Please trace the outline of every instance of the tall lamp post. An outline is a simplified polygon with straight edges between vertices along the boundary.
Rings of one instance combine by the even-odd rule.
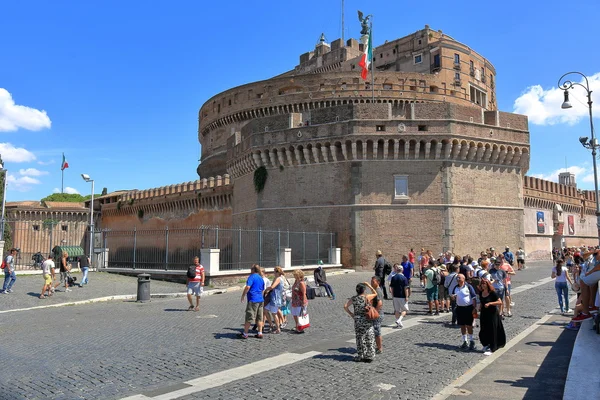
[[[94,180],[90,178],[90,176],[86,174],[81,174],[82,178],[87,182],[92,184],[91,190],[90,213],[90,227],[89,246],[89,250],[88,257],[90,258],[90,262],[93,258],[93,246],[94,222],[93,217],[94,195]]]
[[[600,148],[600,145],[595,137],[592,113],[592,104],[593,104],[591,96],[592,92],[589,86],[589,82],[587,76],[580,72],[575,71],[564,74],[558,81],[558,87],[564,91],[564,101],[560,108],[565,109],[573,108],[569,100],[569,90],[578,85],[586,90],[588,102],[591,138],[585,137],[580,137],[579,140],[584,148],[592,150],[595,192],[596,215],[599,244],[600,242],[600,199],[598,186],[597,163],[596,157],[598,148]],[[579,75],[585,79],[585,84],[571,81],[565,77],[574,74]]]
[[[3,173],[3,181],[2,204],[1,210],[0,231],[0,241],[4,241],[5,219],[5,210],[6,200],[7,178],[7,171],[4,166],[0,157],[0,172]]]

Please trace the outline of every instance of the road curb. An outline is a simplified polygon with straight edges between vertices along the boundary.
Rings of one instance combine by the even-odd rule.
[[[71,306],[84,305],[103,302],[114,301],[120,301],[137,300],[137,294],[128,294],[126,295],[116,295],[69,302],[24,308],[7,310],[0,311],[0,314],[10,313],[14,312],[35,310],[60,307]],[[203,293],[203,297],[242,290],[243,286],[233,286],[229,287],[205,290]],[[185,292],[178,292],[176,293],[159,293],[150,295],[151,299],[156,299],[177,298],[186,297],[187,293]],[[331,276],[348,274],[356,272],[353,270],[342,270],[340,271],[333,271],[327,275]],[[314,278],[308,277],[308,281],[314,282]]]

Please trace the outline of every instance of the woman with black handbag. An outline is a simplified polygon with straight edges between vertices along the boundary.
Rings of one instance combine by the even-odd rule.
[[[354,323],[358,356],[354,360],[358,362],[372,362],[375,357],[376,351],[375,335],[374,331],[373,320],[379,319],[379,314],[376,309],[372,306],[373,300],[378,296],[376,291],[368,282],[360,283],[356,286],[356,295],[349,299],[344,306],[345,311],[354,319]],[[371,290],[372,294],[365,293],[367,287]],[[353,308],[353,313],[348,309],[351,305]]]

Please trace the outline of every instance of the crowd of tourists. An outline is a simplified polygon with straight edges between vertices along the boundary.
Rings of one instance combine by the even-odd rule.
[[[578,329],[582,321],[593,317],[593,314],[597,314],[600,303],[600,296],[598,292],[598,282],[600,278],[600,248],[582,246],[578,247],[553,248],[552,254],[554,265],[551,276],[555,279],[555,287],[557,294],[558,302],[561,312],[569,312],[569,287],[576,293],[577,297],[574,315],[571,322],[566,328],[571,329]]]
[[[90,261],[89,257],[84,255],[77,258],[77,263],[82,274],[80,284],[76,284],[76,277],[71,276],[71,264],[69,261],[69,254],[65,251],[57,257],[56,255],[51,253],[48,257],[41,262],[42,277],[44,282],[39,297],[41,299],[52,296],[55,292],[59,291],[59,287],[62,283],[65,292],[70,292],[72,286],[77,286],[81,287],[89,283],[88,274],[90,266]],[[3,258],[1,267],[4,272],[5,277],[2,289],[0,294],[9,294],[13,292],[13,286],[17,280],[16,276],[15,267],[19,248],[11,248],[8,255]],[[59,262],[59,278],[57,281],[55,259]]]

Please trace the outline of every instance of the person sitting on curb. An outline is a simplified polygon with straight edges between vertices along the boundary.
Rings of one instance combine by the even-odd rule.
[[[331,286],[327,281],[325,270],[322,268],[323,264],[323,260],[318,260],[318,268],[314,270],[314,280],[316,285],[324,287],[326,291],[327,295],[331,300],[335,300],[335,295]]]

